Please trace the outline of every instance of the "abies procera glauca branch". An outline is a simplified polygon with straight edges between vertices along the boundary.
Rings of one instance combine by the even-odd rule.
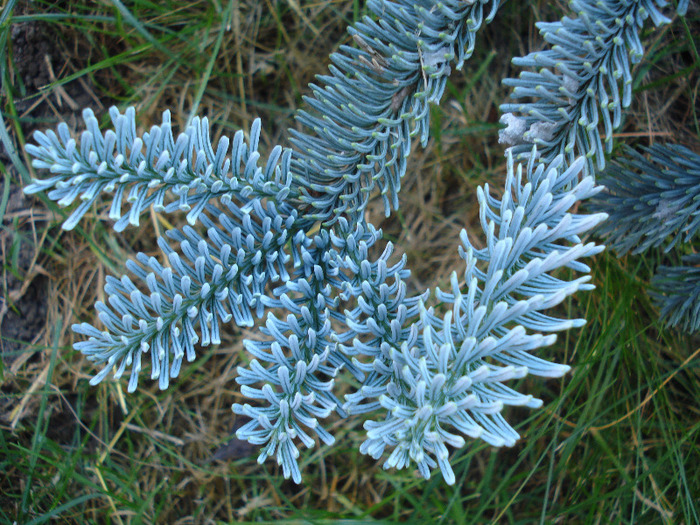
[[[506,384],[523,376],[560,377],[570,368],[538,358],[537,350],[554,342],[556,332],[583,325],[585,320],[556,318],[547,312],[577,291],[590,289],[585,260],[603,249],[581,239],[607,215],[576,213],[575,204],[600,192],[589,159],[604,156],[597,129],[599,104],[607,127],[619,124],[618,78],[626,85],[630,65],[642,54],[637,33],[646,17],[658,24],[668,20],[659,13],[665,2],[574,2],[578,18],[542,30],[553,51],[520,60],[521,65],[546,68],[513,82],[517,95],[542,97],[538,102],[505,108],[512,113],[506,138],[517,145],[508,152],[505,192],[497,199],[486,186],[477,193],[485,248],[475,248],[464,231],[458,249],[464,265],[452,275],[450,289],[409,293],[407,259],[392,259],[392,243],[381,245],[382,233],[365,220],[368,200],[379,194],[387,214],[399,206],[398,198],[414,136],[425,146],[430,136],[430,107],[441,100],[452,68],[460,69],[474,49],[477,30],[496,16],[499,1],[368,1],[369,14],[350,29],[354,46],[341,46],[296,117],[302,131],[290,131],[291,148],[274,147],[266,157],[259,152],[260,120],[254,122],[247,139],[242,131],[211,144],[208,119],[195,119],[176,137],[167,111],[161,123],[139,136],[133,109],[109,111],[114,128],[103,132],[91,111],[84,110],[85,130],[77,141],[65,126],[35,135],[37,144],[26,146],[36,168],[50,169],[52,177],[34,181],[25,192],[43,192],[64,207],[79,201],[63,228],[72,229],[101,195],[111,199],[109,217],[118,231],[138,223],[143,212],[187,211],[187,225],[171,230],[158,241],[163,257],[138,256],[127,264],[128,275],[106,279],[106,302],[96,304],[99,322],[74,324],[74,331],[88,338],[74,346],[102,368],[91,382],[129,374],[129,391],[135,391],[144,364],[164,390],[179,373],[184,358],[192,362],[203,349],[219,343],[226,326],[258,326],[259,338],[243,341],[251,361],[239,367],[236,379],[249,403],[235,404],[232,410],[249,418],[236,434],[261,447],[260,462],[273,455],[287,476],[300,483],[299,445],[333,444],[326,420],[330,416],[365,415],[366,436],[360,450],[394,468],[416,467],[425,478],[437,467],[448,483],[455,483],[449,449],[463,447],[467,437],[480,438],[494,446],[512,446],[519,436],[501,413],[505,406],[539,407],[543,402]],[[340,400],[334,383],[341,370],[353,376],[360,387]],[[563,267],[578,274],[569,281],[561,276]]]
[[[681,264],[676,266],[662,265],[657,268],[652,283],[652,295],[659,307],[662,319],[668,324],[689,332],[700,332],[700,254],[692,251],[694,241],[696,248],[700,223],[700,156],[683,146],[670,144],[666,145],[658,144],[638,151],[629,147],[606,169],[601,178],[608,189],[594,200],[595,209],[610,214],[611,219],[601,226],[600,233],[605,236],[609,246],[621,255],[628,252],[639,253],[664,245],[665,253],[675,249],[681,252]]]

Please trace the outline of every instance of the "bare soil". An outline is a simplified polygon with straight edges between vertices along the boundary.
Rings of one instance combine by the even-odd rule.
[[[4,180],[10,184],[8,204],[2,219],[2,230],[0,234],[0,258],[3,262],[2,283],[0,298],[0,353],[5,363],[12,362],[42,339],[46,326],[48,299],[47,287],[51,276],[51,268],[43,266],[36,232],[35,223],[40,220],[31,210],[36,197],[25,195],[17,183],[21,178],[4,147],[0,151],[0,160],[10,176]],[[63,85],[64,97],[51,99],[41,95],[42,89],[56,79],[54,71],[64,67],[57,43],[58,36],[42,23],[22,23],[12,26],[11,41],[14,72],[15,104],[20,120],[23,134],[29,139],[34,130],[47,127],[46,122],[53,121],[58,117],[68,122],[75,122],[80,116],[82,107],[88,106],[92,101],[83,84],[72,82]],[[31,119],[22,118],[31,113]]]

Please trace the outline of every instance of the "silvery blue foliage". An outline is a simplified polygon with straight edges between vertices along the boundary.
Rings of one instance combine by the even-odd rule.
[[[445,0],[438,2],[430,0],[406,1],[369,0],[367,8],[378,20],[366,17],[349,30],[358,47],[343,46],[331,56],[330,74],[319,76],[319,85],[311,85],[313,96],[304,98],[307,106],[297,114],[297,121],[305,128],[302,133],[290,130],[297,153],[292,160],[292,172],[301,192],[301,201],[309,207],[308,216],[332,224],[339,216],[346,216],[353,222],[360,222],[370,194],[377,186],[384,201],[386,213],[398,206],[398,195],[411,147],[411,138],[417,136],[424,147],[429,137],[429,106],[440,102],[453,64],[459,70],[473,52],[476,32],[484,22],[493,20],[500,0]]]
[[[246,348],[253,358],[248,367],[239,367],[237,382],[242,385],[242,393],[252,399],[266,400],[270,406],[234,405],[234,412],[250,417],[251,421],[238,430],[237,437],[265,446],[259,458],[260,463],[269,455],[275,454],[285,473],[299,483],[301,475],[295,460],[299,453],[292,439],[297,438],[309,448],[315,444],[307,432],[312,431],[327,445],[334,443],[334,438],[318,424],[318,419],[328,417],[334,410],[342,416],[346,414],[341,402],[332,394],[333,378],[341,368],[349,369],[367,388],[372,385],[365,380],[361,365],[348,357],[368,352],[373,342],[364,345],[358,341],[366,334],[383,332],[384,324],[397,317],[396,311],[404,312],[408,306],[417,304],[417,298],[406,298],[405,285],[401,280],[409,273],[403,269],[405,260],[388,268],[391,244],[377,260],[372,262],[367,250],[382,236],[370,225],[356,225],[354,230],[343,217],[336,223],[336,231],[321,231],[302,251],[302,264],[296,271],[296,277],[274,290],[275,299],[268,299],[268,305],[286,313],[281,317],[271,311],[261,332],[270,338],[262,341],[245,341]],[[339,302],[355,299],[358,305],[354,310],[340,313]],[[374,305],[377,310],[371,321],[362,323],[359,318],[361,309],[366,313]],[[330,322],[335,319],[347,327],[345,333],[334,332]],[[395,324],[394,340],[399,341],[405,330]],[[351,337],[355,346],[341,348]],[[248,385],[264,383],[263,388],[252,388]]]
[[[605,219],[606,214],[582,215],[569,213],[573,204],[600,191],[590,176],[578,180],[585,160],[579,159],[566,169],[561,155],[550,166],[514,166],[510,154],[504,196],[499,200],[491,196],[487,186],[478,192],[481,222],[486,238],[486,249],[474,249],[463,229],[460,251],[466,267],[461,279],[453,273],[450,292],[436,291],[437,299],[449,308],[426,308],[421,300],[418,304],[419,322],[411,324],[406,337],[391,341],[385,322],[375,334],[386,339],[366,353],[372,360],[364,366],[377,377],[372,383],[363,385],[357,393],[347,396],[346,408],[352,413],[381,408],[380,414],[364,423],[368,435],[360,450],[377,459],[390,451],[384,467],[403,468],[414,463],[425,478],[437,466],[448,484],[456,481],[449,462],[449,447],[459,448],[465,444],[463,436],[480,438],[494,446],[513,446],[519,435],[500,414],[505,405],[539,407],[543,402],[505,386],[504,382],[530,374],[546,377],[558,377],[570,370],[568,366],[551,363],[530,353],[555,341],[553,333],[583,324],[585,320],[556,319],[543,313],[579,290],[591,289],[586,275],[567,282],[550,274],[564,266],[587,274],[589,268],[578,260],[599,253],[604,248],[593,243],[582,244],[580,236]]]
[[[651,293],[661,308],[661,315],[670,326],[676,326],[688,332],[700,332],[700,255],[696,253],[682,258],[683,266],[670,267],[664,266],[659,267],[652,281],[652,286],[657,290]]]
[[[604,223],[598,231],[606,237],[607,244],[621,254],[628,252],[639,253],[666,243],[665,251],[670,251],[679,241],[688,242],[695,236],[700,228],[700,156],[681,145],[656,145],[637,151],[629,147],[624,149],[624,154],[616,158],[601,175],[601,181],[608,189],[595,200],[596,208],[609,214],[613,220]]]
[[[280,173],[288,177],[288,167],[281,172],[282,147],[272,150],[264,170],[258,166],[260,155],[257,150],[260,133],[260,121],[256,119],[251,130],[249,144],[245,143],[243,131],[236,132],[229,152],[229,138],[225,136],[220,139],[215,152],[209,137],[208,119],[195,118],[175,140],[173,134],[169,110],[163,113],[163,123],[140,136],[136,133],[135,110],[129,107],[123,115],[113,106],[109,111],[114,129],[102,133],[92,111],[86,108],[83,113],[86,129],[81,133],[79,147],[65,123],[59,124],[57,131],[35,132],[34,137],[39,145],[27,144],[27,152],[34,157],[34,168],[48,169],[55,175],[49,179],[37,180],[23,190],[28,194],[49,190],[48,196],[62,206],[68,206],[79,197],[81,203],[63,224],[64,229],[71,230],[103,192],[112,194],[109,218],[115,221],[114,230],[121,231],[129,225],[138,226],[139,216],[152,206],[157,212],[188,211],[187,219],[190,224],[196,223],[199,214],[213,198],[227,202],[235,196],[245,199],[251,196],[283,201],[289,191],[290,181],[280,182]],[[129,213],[123,216],[121,209],[124,202],[129,206]],[[287,151],[284,161],[289,165],[290,159]],[[166,198],[173,199],[166,206]]]
[[[551,48],[514,59],[513,64],[534,70],[522,72],[517,79],[505,79],[504,83],[514,88],[510,97],[533,99],[529,102],[502,104],[501,111],[505,114],[502,122],[508,126],[501,134],[501,141],[512,146],[517,159],[526,157],[535,143],[543,162],[549,162],[558,155],[565,154],[568,162],[582,155],[589,159],[588,170],[592,173],[605,167],[605,154],[612,151],[612,133],[621,123],[622,109],[628,107],[632,99],[632,81],[631,66],[639,62],[645,52],[638,33],[648,17],[657,26],[671,22],[660,10],[668,5],[667,0],[573,0],[570,5],[577,18],[564,17],[560,22],[537,24],[541,35]],[[678,3],[677,12],[682,15],[687,10],[688,0]],[[600,132],[601,120],[604,131],[604,139]]]
[[[84,111],[88,130],[82,134],[79,150],[62,123],[58,136],[51,131],[34,134],[40,146],[28,145],[26,150],[35,157],[34,167],[49,168],[57,175],[45,181],[36,181],[25,190],[32,193],[54,186],[49,196],[65,206],[80,195],[83,202],[63,225],[70,229],[87,210],[85,204],[94,202],[99,191],[115,191],[110,217],[116,220],[115,228],[124,228],[127,223],[138,224],[138,217],[150,204],[159,211],[188,210],[188,222],[200,221],[207,229],[206,239],[189,226],[167,233],[171,240],[180,244],[180,252],[173,250],[164,238],[158,243],[169,263],[166,267],[155,258],[140,254],[126,267],[141,284],[141,289],[128,277],[108,277],[105,289],[109,304],[96,303],[99,318],[108,330],[100,331],[86,322],[75,326],[73,330],[90,338],[75,347],[104,368],[91,382],[98,383],[114,368],[117,378],[130,366],[129,392],[136,389],[143,353],[151,351],[151,379],[159,379],[160,388],[167,388],[170,378],[178,375],[183,358],[194,360],[196,343],[206,346],[219,343],[219,323],[234,320],[238,326],[252,326],[254,313],[261,317],[265,306],[261,300],[268,282],[288,279],[287,262],[291,257],[286,246],[291,231],[298,235],[297,211],[285,202],[291,182],[289,171],[291,151],[274,148],[264,169],[257,166],[260,155],[257,151],[260,121],[252,125],[250,146],[245,143],[242,131],[235,135],[230,158],[227,154],[228,138],[221,138],[215,154],[209,140],[207,120],[195,121],[174,142],[167,112],[162,126],[136,138],[133,109],[123,115],[114,109],[110,113],[116,130],[100,133],[91,111]],[[128,188],[129,215],[121,216],[119,203]],[[215,196],[228,214],[207,204]],[[164,205],[167,189],[178,198],[172,204]]]
[[[599,227],[599,233],[606,237],[607,243],[621,255],[627,252],[638,253],[666,244],[664,249],[667,253],[681,242],[689,243],[695,237],[700,229],[700,156],[681,145],[657,145],[637,151],[631,148],[625,148],[625,154],[615,159],[601,175],[601,180],[607,187],[607,191],[600,194],[594,202],[596,209],[608,213],[612,219]],[[661,308],[661,315],[670,326],[677,326],[691,332],[700,330],[700,281],[697,266],[699,261],[697,254],[684,257],[686,265],[677,267],[660,266],[651,284],[659,290],[653,294]]]
[[[572,0],[571,6],[578,16],[574,18],[565,17],[557,23],[537,23],[541,35],[552,47],[512,60],[516,65],[532,69],[521,73],[518,79],[506,79],[504,83],[514,88],[510,97],[531,99],[522,103],[502,104],[501,109],[504,113],[501,122],[507,126],[500,132],[499,141],[509,145],[518,159],[527,159],[533,144],[537,145],[537,154],[542,162],[549,162],[558,155],[564,154],[568,162],[582,155],[588,160],[587,172],[592,174],[606,167],[605,153],[612,153],[613,130],[621,126],[622,110],[630,105],[632,98],[632,66],[640,61],[645,53],[638,32],[649,17],[655,26],[671,22],[661,11],[669,3],[663,0]],[[673,231],[690,233],[698,227],[676,205],[693,210],[691,191],[688,195],[681,195],[693,181],[690,172],[679,177],[679,169],[663,174],[657,168],[634,183],[629,170],[635,162],[638,168],[640,155],[636,155],[635,160],[621,161],[625,166],[611,168],[605,182],[620,191],[620,195],[606,199],[603,209],[614,217],[605,223],[603,230],[616,247],[624,252],[632,248],[641,251],[652,245],[660,245]],[[690,152],[677,150],[667,152],[653,151],[668,161],[671,156],[687,166]],[[670,199],[655,199],[659,192],[651,189],[656,183],[664,188]],[[683,0],[677,4],[676,10],[679,15],[685,14],[689,1]],[[662,311],[671,312],[670,303],[664,299]],[[648,200],[640,201],[643,192]]]
[[[413,136],[429,140],[429,106],[440,101],[452,66],[459,68],[472,53],[476,31],[495,16],[499,1],[369,0],[369,15],[349,30],[357,47],[342,46],[297,117],[304,131],[291,131],[293,149],[274,148],[263,164],[258,148],[261,122],[255,120],[247,141],[241,132],[212,146],[206,119],[195,120],[175,139],[167,111],[162,124],[138,136],[133,110],[110,110],[114,131],[101,132],[91,111],[85,111],[86,128],[78,144],[65,127],[35,135],[38,145],[27,146],[37,168],[50,169],[55,176],[28,186],[27,193],[43,191],[64,206],[83,200],[63,226],[71,229],[102,193],[113,194],[109,216],[118,230],[135,224],[149,207],[162,212],[186,210],[189,225],[169,232],[158,243],[167,262],[141,254],[127,264],[130,275],[108,279],[105,289],[109,304],[96,304],[103,331],[87,323],[73,325],[74,331],[88,337],[74,346],[103,367],[91,382],[98,383],[111,372],[118,378],[129,369],[129,391],[136,389],[144,354],[150,354],[152,378],[164,389],[178,375],[183,359],[196,359],[197,348],[219,343],[224,325],[252,326],[261,318],[257,338],[243,342],[251,360],[239,367],[237,381],[250,403],[234,404],[234,411],[251,419],[238,430],[238,436],[262,447],[259,462],[274,456],[286,476],[301,481],[298,444],[311,448],[318,439],[329,446],[335,440],[322,423],[332,414],[369,414],[362,452],[378,458],[387,452],[386,467],[416,467],[426,478],[437,467],[448,483],[454,483],[448,447],[462,447],[465,436],[483,439],[494,446],[511,446],[519,436],[500,414],[504,405],[540,406],[541,401],[515,391],[503,383],[530,374],[546,377],[561,377],[569,368],[538,358],[533,352],[554,342],[555,332],[584,324],[582,320],[558,319],[544,313],[576,291],[590,289],[586,275],[567,281],[551,274],[564,267],[586,274],[589,268],[579,260],[603,249],[580,238],[606,216],[571,213],[574,204],[599,192],[582,160],[573,161],[574,154],[602,155],[598,141],[586,139],[595,151],[562,148],[538,139],[542,155],[520,145],[513,150],[530,160],[524,167],[509,157],[506,191],[499,201],[485,188],[477,194],[487,247],[477,250],[462,232],[463,282],[454,274],[449,291],[408,293],[406,260],[391,261],[391,242],[378,254],[381,232],[365,221],[365,208],[373,190],[382,195],[387,213],[396,206]],[[660,22],[651,2],[606,1],[596,8],[585,2],[580,22],[564,21],[563,41],[579,40],[588,53],[603,53],[593,44],[584,44],[597,16],[603,29],[613,13],[633,13],[622,21],[624,42],[639,43],[635,33],[648,13]],[[565,98],[588,104],[585,115],[594,120],[588,87],[613,76],[569,64],[574,69]],[[530,132],[558,98],[547,95],[531,110],[519,106]],[[344,368],[360,383],[357,391],[340,400],[334,393],[334,378]],[[539,93],[538,82],[527,77],[517,86]],[[522,65],[559,65],[531,56]],[[550,132],[570,136],[558,127]],[[124,199],[130,210],[122,215]]]

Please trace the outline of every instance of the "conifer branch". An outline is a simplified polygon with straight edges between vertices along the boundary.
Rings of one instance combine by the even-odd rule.
[[[331,55],[330,75],[318,76],[321,85],[310,85],[314,96],[304,97],[308,108],[297,113],[297,121],[305,128],[302,133],[290,129],[295,150],[292,171],[301,193],[301,202],[309,208],[308,217],[331,224],[344,215],[352,224],[360,221],[372,190],[378,186],[388,216],[391,208],[398,209],[398,196],[411,148],[412,137],[418,136],[422,145],[426,145],[429,135],[429,106],[440,102],[453,63],[459,70],[473,52],[476,33],[484,21],[491,22],[500,4],[500,0],[446,0],[435,2],[430,0],[402,1],[370,0],[367,7],[377,20],[367,16],[349,30],[358,47],[342,46],[340,51]]]
[[[659,10],[668,5],[666,0],[573,0],[570,5],[578,18],[564,17],[560,22],[536,24],[542,36],[551,48],[513,59],[513,64],[535,70],[522,72],[517,79],[505,79],[503,84],[514,87],[510,97],[533,99],[529,102],[503,104],[500,109],[504,114],[501,121],[509,126],[500,134],[500,141],[512,146],[517,159],[526,158],[535,143],[542,162],[548,163],[562,153],[569,163],[581,155],[588,159],[588,172],[592,173],[605,167],[605,154],[612,152],[612,133],[621,123],[622,109],[627,108],[632,100],[632,66],[641,60],[645,51],[638,35],[648,17],[656,27],[671,21]],[[685,13],[686,3],[678,8],[679,13]],[[602,120],[605,138],[601,138],[600,126]]]
[[[487,186],[477,192],[486,247],[476,250],[463,230],[459,252],[466,265],[462,281],[453,273],[450,291],[436,290],[437,306],[426,305],[431,292],[409,296],[405,282],[409,275],[405,258],[391,263],[392,243],[377,258],[369,251],[382,237],[364,216],[370,193],[378,189],[387,214],[396,207],[413,137],[428,141],[430,105],[440,102],[453,64],[458,70],[472,53],[477,29],[494,18],[500,0],[369,0],[369,16],[349,30],[356,47],[342,46],[297,117],[303,131],[291,131],[293,150],[274,147],[264,167],[259,165],[260,121],[254,121],[247,144],[241,132],[213,147],[206,119],[196,120],[175,140],[167,111],[162,124],[137,137],[133,110],[109,110],[115,130],[102,133],[92,112],[85,110],[86,128],[77,144],[63,123],[57,132],[36,133],[37,145],[27,147],[36,167],[53,170],[54,176],[27,186],[27,193],[48,190],[49,197],[65,206],[83,200],[63,226],[70,230],[102,194],[114,192],[110,214],[117,230],[136,224],[148,207],[164,212],[186,210],[189,224],[158,241],[165,261],[141,254],[126,266],[132,277],[108,278],[105,289],[109,304],[96,305],[105,331],[83,322],[73,329],[89,338],[74,346],[103,367],[91,382],[97,383],[113,371],[118,378],[130,367],[129,391],[136,389],[143,353],[151,352],[152,376],[165,389],[185,358],[195,359],[195,345],[219,344],[222,325],[250,326],[267,314],[259,339],[243,343],[253,360],[239,368],[237,381],[251,402],[232,406],[235,412],[251,418],[238,432],[238,437],[262,446],[259,462],[274,455],[285,476],[301,482],[298,443],[311,447],[315,436],[328,445],[335,439],[319,422],[334,413],[370,414],[361,451],[378,459],[386,453],[385,467],[404,468],[414,463],[425,478],[437,467],[449,484],[455,482],[447,447],[460,448],[468,435],[496,446],[512,446],[519,435],[500,414],[505,405],[540,407],[541,401],[512,389],[504,383],[529,374],[557,378],[570,368],[535,356],[536,351],[555,342],[555,332],[583,325],[582,319],[559,319],[545,312],[578,291],[591,289],[583,259],[599,253],[603,247],[581,240],[606,214],[576,214],[571,208],[601,191],[593,180],[593,160],[602,168],[605,154],[598,121],[603,121],[607,149],[631,96],[631,67],[644,52],[637,33],[647,17],[657,26],[669,20],[660,13],[664,0],[573,0],[579,18],[538,26],[553,49],[515,60],[518,65],[540,69],[509,80],[514,98],[533,97],[534,102],[502,105],[509,126],[501,137],[511,143],[505,192],[500,201],[491,195]],[[664,300],[683,314],[671,321],[697,323],[697,305],[676,302],[676,288],[659,283]],[[346,368],[361,384],[342,404],[333,391],[335,375]],[[696,231],[693,207],[675,227],[680,232]],[[563,267],[584,274],[567,282],[559,272]],[[693,271],[672,279],[694,286]],[[691,155],[674,150],[673,161],[682,165]],[[121,214],[125,194],[129,212]],[[192,227],[203,224],[206,235]]]
[[[655,145],[637,151],[627,146],[624,150],[624,154],[616,158],[601,175],[601,182],[607,186],[607,191],[600,194],[594,201],[595,208],[610,214],[611,220],[601,225],[598,232],[605,237],[608,245],[622,255],[628,252],[639,253],[666,243],[665,251],[670,251],[679,241],[688,242],[700,231],[700,156],[681,145]]]
[[[175,251],[164,238],[159,239],[159,245],[170,266],[165,266],[155,258],[139,252],[136,261],[127,261],[127,268],[136,279],[136,283],[126,275],[119,279],[108,275],[105,290],[110,304],[96,303],[98,317],[107,330],[101,331],[88,323],[74,324],[73,331],[88,337],[86,341],[77,342],[74,347],[104,368],[90,382],[97,385],[113,368],[115,378],[119,379],[127,367],[132,367],[128,389],[131,393],[136,389],[143,353],[151,353],[151,379],[159,379],[160,389],[168,388],[170,378],[178,376],[183,357],[191,362],[196,358],[195,344],[205,347],[220,344],[220,323],[227,324],[232,321],[239,326],[253,326],[253,313],[260,319],[265,311],[265,296],[268,283],[285,281],[289,278],[286,267],[292,256],[287,253],[287,244],[300,242],[295,223],[296,212],[292,211],[286,219],[271,202],[264,209],[260,200],[252,200],[250,210],[244,210],[233,204],[228,204],[229,215],[211,207],[208,212],[218,217],[218,223],[201,212],[198,218],[207,228],[207,239],[203,238],[190,226],[168,232],[170,239],[179,243],[180,251]]]
[[[459,448],[465,444],[463,436],[480,438],[494,446],[512,446],[520,436],[499,413],[505,405],[539,407],[542,401],[515,391],[502,383],[530,374],[546,377],[559,377],[568,371],[569,367],[548,362],[530,353],[553,343],[556,337],[551,333],[583,325],[584,320],[557,319],[542,313],[577,291],[591,289],[586,275],[568,282],[551,275],[555,270],[566,267],[585,273],[590,269],[578,259],[598,254],[604,248],[593,243],[581,244],[580,237],[606,218],[606,214],[574,215],[568,211],[577,201],[589,198],[602,189],[588,176],[577,182],[584,163],[581,158],[565,169],[563,158],[558,156],[549,166],[533,167],[534,151],[525,174],[520,165],[515,170],[510,153],[505,192],[501,201],[490,197],[487,185],[479,194],[482,227],[486,236],[487,249],[474,249],[463,230],[461,254],[466,263],[464,276],[466,292],[453,273],[451,293],[437,290],[437,298],[452,308],[442,315],[420,303],[420,323],[414,323],[407,338],[390,348],[391,366],[377,369],[389,376],[386,386],[372,391],[384,411],[383,417],[366,421],[367,438],[359,450],[377,459],[386,451],[390,453],[384,464],[385,468],[404,468],[414,463],[422,475],[428,478],[432,469],[438,467],[447,483],[452,485],[456,480],[449,461],[448,446]]]
[[[673,326],[691,333],[697,333],[700,329],[700,255],[696,253],[682,258],[684,265],[675,267],[662,266],[658,268],[651,285],[657,290],[650,293],[661,309],[661,317],[669,326]]]
[[[109,218],[115,221],[114,230],[121,231],[129,225],[138,226],[139,216],[151,207],[158,212],[188,211],[187,220],[193,226],[204,207],[213,199],[221,199],[225,203],[235,197],[246,199],[251,196],[279,201],[285,200],[290,190],[290,183],[281,183],[281,177],[287,178],[288,167],[280,166],[280,160],[285,158],[285,164],[289,165],[289,153],[283,154],[281,147],[274,148],[264,169],[257,166],[261,156],[257,150],[261,126],[259,118],[255,120],[251,129],[250,142],[246,144],[242,131],[235,133],[229,157],[229,140],[225,135],[220,139],[215,152],[210,140],[208,119],[196,119],[174,140],[169,110],[163,113],[163,123],[137,137],[134,108],[130,108],[122,115],[115,106],[109,110],[114,129],[102,133],[92,111],[86,108],[83,113],[86,129],[81,134],[79,143],[72,138],[66,124],[59,124],[57,131],[35,132],[34,137],[39,145],[27,144],[27,152],[35,158],[32,163],[35,168],[48,169],[56,175],[48,179],[36,180],[23,190],[29,194],[50,190],[47,195],[61,206],[69,206],[79,197],[82,202],[62,225],[64,229],[71,230],[103,193],[112,194]],[[122,215],[123,202],[130,208],[128,214]]]
[[[608,213],[611,218],[597,230],[620,255],[630,252],[637,254],[665,244],[664,251],[668,252],[677,247],[679,242],[690,243],[700,231],[700,156],[683,146],[671,144],[663,145],[657,144],[639,151],[626,147],[625,154],[615,159],[602,174],[602,181],[608,188],[594,200],[594,209]],[[700,331],[700,275],[696,267],[700,261],[696,253],[682,258],[687,265],[675,267],[659,266],[652,281],[652,295],[661,309],[661,317],[668,324],[689,332]]]

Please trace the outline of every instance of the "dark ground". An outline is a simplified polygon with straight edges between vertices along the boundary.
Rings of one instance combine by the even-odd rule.
[[[0,150],[0,161],[7,171],[4,184],[9,184],[9,195],[0,233],[0,258],[3,262],[0,301],[0,351],[6,364],[12,362],[20,355],[41,340],[46,327],[48,299],[47,287],[51,276],[51,268],[42,266],[42,256],[37,242],[35,222],[46,220],[36,215],[32,208],[35,197],[25,196],[18,185],[21,178],[3,146]],[[77,82],[69,82],[62,87],[66,97],[61,100],[50,100],[45,96],[38,96],[42,89],[54,79],[54,71],[62,69],[65,65],[56,43],[58,36],[41,23],[13,24],[11,36],[11,50],[16,82],[15,89],[19,96],[15,95],[15,102],[24,135],[29,139],[33,130],[48,127],[45,123],[59,118],[74,123],[80,116],[81,108],[93,102],[83,85]],[[31,114],[31,118],[22,118],[25,113]]]

